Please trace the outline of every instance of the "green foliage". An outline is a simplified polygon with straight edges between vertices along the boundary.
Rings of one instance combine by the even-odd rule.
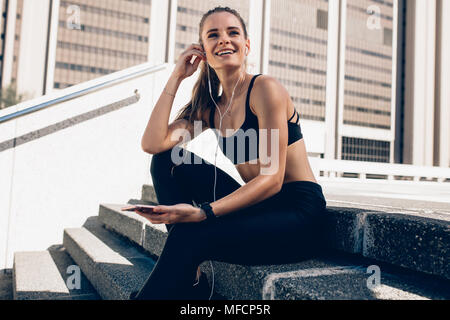
[[[18,94],[17,91],[16,83],[12,82],[8,87],[4,88],[1,89],[0,94],[0,109],[3,109],[8,107],[13,106],[21,102],[25,99],[25,94]]]

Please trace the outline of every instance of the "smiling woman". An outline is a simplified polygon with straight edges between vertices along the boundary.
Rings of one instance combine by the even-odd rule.
[[[182,53],[153,111],[141,141],[143,150],[152,154],[151,175],[159,204],[145,217],[153,223],[166,224],[169,233],[164,248],[152,272],[140,291],[132,294],[132,299],[204,299],[211,298],[204,275],[195,279],[197,267],[205,260],[214,260],[239,264],[274,264],[296,262],[317,253],[322,246],[321,223],[326,204],[322,191],[310,168],[297,113],[287,91],[275,78],[265,75],[251,75],[246,72],[246,58],[251,47],[245,24],[238,12],[227,7],[217,7],[205,13],[200,22],[199,44],[193,44]],[[177,146],[181,142],[186,142],[186,137],[194,137],[209,128],[213,130],[229,148],[221,148],[234,164],[246,183],[242,187],[228,174],[194,154]],[[182,80],[192,75],[200,65],[201,71],[193,90],[192,98],[170,125],[168,121],[175,94]],[[236,132],[230,136],[221,135],[221,127]],[[244,134],[256,130],[255,139],[248,141]],[[244,157],[237,161],[234,156],[236,150],[243,150]],[[203,130],[194,130],[194,121],[201,121]],[[181,141],[176,134],[179,130],[185,131]],[[257,152],[250,153],[249,149],[256,146]],[[178,160],[183,153],[183,162]]]

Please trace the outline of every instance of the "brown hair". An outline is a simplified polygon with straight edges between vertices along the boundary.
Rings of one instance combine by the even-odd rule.
[[[211,93],[215,101],[218,99],[220,86],[220,81],[214,69],[206,65],[203,60],[200,64],[200,74],[198,79],[193,88],[191,101],[180,110],[175,120],[181,119],[185,119],[192,124],[196,120],[202,120],[202,114],[209,108],[211,98],[209,93],[208,76],[208,70],[205,68],[209,68],[211,84]],[[201,36],[205,20],[213,13],[222,12],[227,12],[232,14],[238,18],[242,26],[245,38],[246,40],[248,36],[245,22],[237,11],[228,7],[221,7],[219,6],[206,12],[202,17],[199,27],[199,42],[203,47]],[[246,69],[247,65],[247,61],[245,61],[244,66]],[[202,125],[207,125],[202,121]]]

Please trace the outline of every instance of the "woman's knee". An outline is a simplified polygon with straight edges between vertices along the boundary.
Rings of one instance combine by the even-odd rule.
[[[150,168],[150,173],[152,177],[153,181],[165,180],[168,178],[173,176],[173,169],[176,165],[172,162],[172,153],[175,147],[166,151],[153,155],[152,158]]]
[[[168,233],[168,237],[166,241],[169,246],[173,246],[182,247],[183,250],[197,252],[201,251],[205,246],[207,242],[204,238],[204,233],[199,223],[179,223],[171,225],[170,230]]]
[[[193,157],[192,153],[178,146],[174,146],[174,147],[161,153],[155,154],[152,157],[151,165],[150,169],[152,176],[160,173],[161,171],[170,173],[170,175],[173,175],[172,169],[176,167],[183,163],[189,164],[192,162],[188,161]]]
[[[150,170],[151,168],[151,173],[154,174],[161,171],[161,170],[168,169],[173,166],[171,159],[172,148],[168,150],[157,154],[153,154],[151,164]]]

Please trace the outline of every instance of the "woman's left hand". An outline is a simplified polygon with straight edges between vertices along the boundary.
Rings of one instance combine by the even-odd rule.
[[[165,206],[167,205],[158,205],[154,207],[153,213],[145,213],[135,210],[136,213],[145,218],[154,224],[170,224],[181,223],[196,222],[200,222],[206,219],[205,214],[201,210],[201,209],[190,204],[180,203],[180,204]]]

